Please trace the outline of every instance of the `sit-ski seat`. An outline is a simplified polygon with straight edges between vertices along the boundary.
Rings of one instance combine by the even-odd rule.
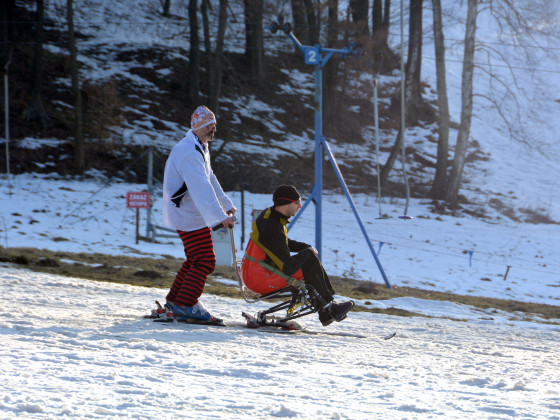
[[[258,246],[250,239],[241,264],[241,271],[245,286],[251,291],[260,295],[266,295],[287,288],[290,284],[293,285],[293,279],[302,281],[304,275],[300,270],[291,276],[288,276],[265,263],[266,255],[263,249]]]
[[[236,272],[241,279],[240,284],[246,300],[252,302],[274,298],[281,299],[287,299],[266,310],[259,311],[255,316],[242,312],[247,321],[249,326],[269,326],[280,327],[284,329],[302,329],[301,325],[297,324],[293,319],[318,312],[310,303],[311,298],[318,299],[317,293],[313,287],[305,284],[303,280],[303,274],[301,270],[289,276],[265,262],[266,254],[262,249],[250,239],[245,254],[241,263],[241,269]],[[253,298],[248,299],[244,291],[246,289],[257,295]],[[286,315],[277,316],[273,314],[286,310]]]

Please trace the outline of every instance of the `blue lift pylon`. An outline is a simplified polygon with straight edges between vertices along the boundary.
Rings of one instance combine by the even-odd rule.
[[[387,287],[392,288],[367,233],[333,154],[327,142],[322,133],[322,70],[330,58],[336,53],[345,56],[355,54],[354,43],[350,42],[348,48],[338,49],[324,48],[319,44],[312,46],[303,46],[292,32],[291,23],[283,23],[283,18],[280,14],[277,22],[273,22],[269,27],[273,34],[281,29],[304,55],[305,63],[314,66],[315,76],[315,154],[314,162],[315,166],[315,175],[314,184],[310,194],[299,213],[294,218],[290,224],[290,229],[312,201],[315,205],[315,232],[316,248],[321,260],[322,252],[322,195],[323,151],[325,151],[332,165],[337,177],[346,196],[382,277]]]

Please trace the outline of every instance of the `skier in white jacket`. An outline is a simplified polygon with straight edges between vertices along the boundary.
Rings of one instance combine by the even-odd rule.
[[[183,243],[186,257],[166,298],[166,305],[174,314],[176,318],[212,323],[223,322],[209,313],[198,299],[201,295],[208,275],[214,271],[216,260],[213,247],[210,227],[220,223],[225,227],[233,228],[236,209],[232,202],[223,191],[211,168],[208,143],[212,141],[216,132],[216,117],[206,106],[199,106],[191,116],[191,128],[183,139],[172,149],[165,166],[163,189],[163,217],[165,226],[176,229]]]

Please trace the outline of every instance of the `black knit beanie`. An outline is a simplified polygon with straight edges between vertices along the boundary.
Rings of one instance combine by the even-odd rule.
[[[301,199],[300,195],[295,187],[290,185],[282,185],[277,187],[273,194],[273,200],[274,206],[279,206],[289,204],[297,201]]]

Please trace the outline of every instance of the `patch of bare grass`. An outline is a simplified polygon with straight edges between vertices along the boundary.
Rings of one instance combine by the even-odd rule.
[[[32,248],[0,248],[0,262],[5,262],[36,271],[100,281],[120,283],[148,287],[157,287],[166,289],[170,287],[183,260],[167,255],[162,255],[158,258],[152,257],[134,257],[93,253],[83,253],[61,252]],[[355,308],[357,310],[401,316],[426,316],[396,308],[381,309],[368,307],[367,300],[386,300],[398,297],[412,297],[420,299],[455,302],[483,309],[494,309],[514,313],[524,313],[528,320],[534,315],[549,320],[560,319],[560,307],[530,302],[523,302],[485,297],[462,295],[415,288],[394,286],[390,290],[381,284],[358,280],[331,276],[332,285],[338,294],[366,302],[366,304]],[[220,278],[235,280],[235,274],[232,267],[218,266],[213,274],[208,280],[205,291],[213,294],[235,298],[242,297],[237,287],[219,281]]]

